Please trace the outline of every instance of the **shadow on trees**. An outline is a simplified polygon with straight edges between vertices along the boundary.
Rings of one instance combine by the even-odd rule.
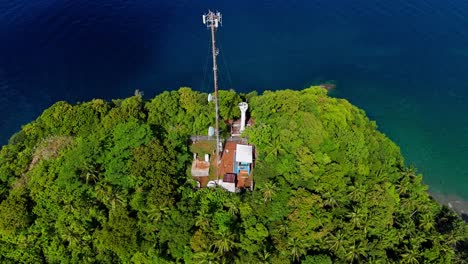
[[[468,223],[468,214],[466,214],[462,213],[461,216],[464,221]]]

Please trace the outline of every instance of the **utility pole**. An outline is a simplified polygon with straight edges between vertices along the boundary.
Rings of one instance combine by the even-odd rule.
[[[222,149],[220,144],[219,133],[219,114],[218,97],[218,93],[217,62],[216,58],[219,53],[219,51],[216,47],[215,32],[218,27],[222,22],[222,16],[220,12],[216,12],[208,11],[208,14],[203,15],[203,22],[207,27],[211,29],[212,45],[213,70],[214,80],[214,96],[215,106],[216,122],[215,126],[216,144],[216,162],[215,171],[217,179],[219,179],[218,170],[219,165],[220,161],[220,153]]]

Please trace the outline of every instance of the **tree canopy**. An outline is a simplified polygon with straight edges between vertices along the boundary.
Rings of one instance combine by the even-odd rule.
[[[247,128],[243,135],[256,148],[255,189],[238,194],[229,193],[220,188],[197,189],[189,173],[192,156],[189,146],[190,135],[206,135],[208,127],[214,124],[213,102],[207,102],[207,95],[185,87],[175,91],[167,91],[145,102],[140,95],[110,102],[98,99],[74,105],[64,102],[55,103],[34,121],[22,127],[0,151],[0,262],[7,263],[322,263],[467,263],[468,227],[454,212],[434,201],[428,194],[421,175],[413,168],[406,166],[398,146],[377,130],[376,123],[368,119],[364,112],[345,100],[329,97],[325,89],[313,87],[299,91],[287,90],[245,94],[238,94],[233,91],[219,91],[220,115],[224,121],[239,118],[238,103],[247,99],[253,125]],[[227,124],[221,121],[223,130],[227,132]]]

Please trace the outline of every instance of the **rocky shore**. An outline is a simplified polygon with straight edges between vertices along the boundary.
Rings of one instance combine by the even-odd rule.
[[[432,197],[441,204],[447,206],[453,210],[458,214],[467,222],[468,222],[468,201],[465,200],[457,196],[453,195],[448,195],[440,193],[434,192],[430,192],[431,197]]]

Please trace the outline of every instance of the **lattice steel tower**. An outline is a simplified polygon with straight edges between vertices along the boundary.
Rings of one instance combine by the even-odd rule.
[[[222,23],[222,16],[220,12],[216,12],[208,11],[208,13],[203,15],[203,23],[211,30],[212,44],[213,71],[214,81],[214,98],[215,106],[216,122],[215,126],[216,144],[216,158],[217,156],[216,165],[216,177],[219,178],[218,172],[218,168],[220,161],[220,154],[222,150],[222,147],[219,136],[219,117],[218,94],[218,78],[217,73],[218,71],[217,66],[217,62],[216,58],[220,51],[216,48],[216,41],[215,34],[216,30]]]

